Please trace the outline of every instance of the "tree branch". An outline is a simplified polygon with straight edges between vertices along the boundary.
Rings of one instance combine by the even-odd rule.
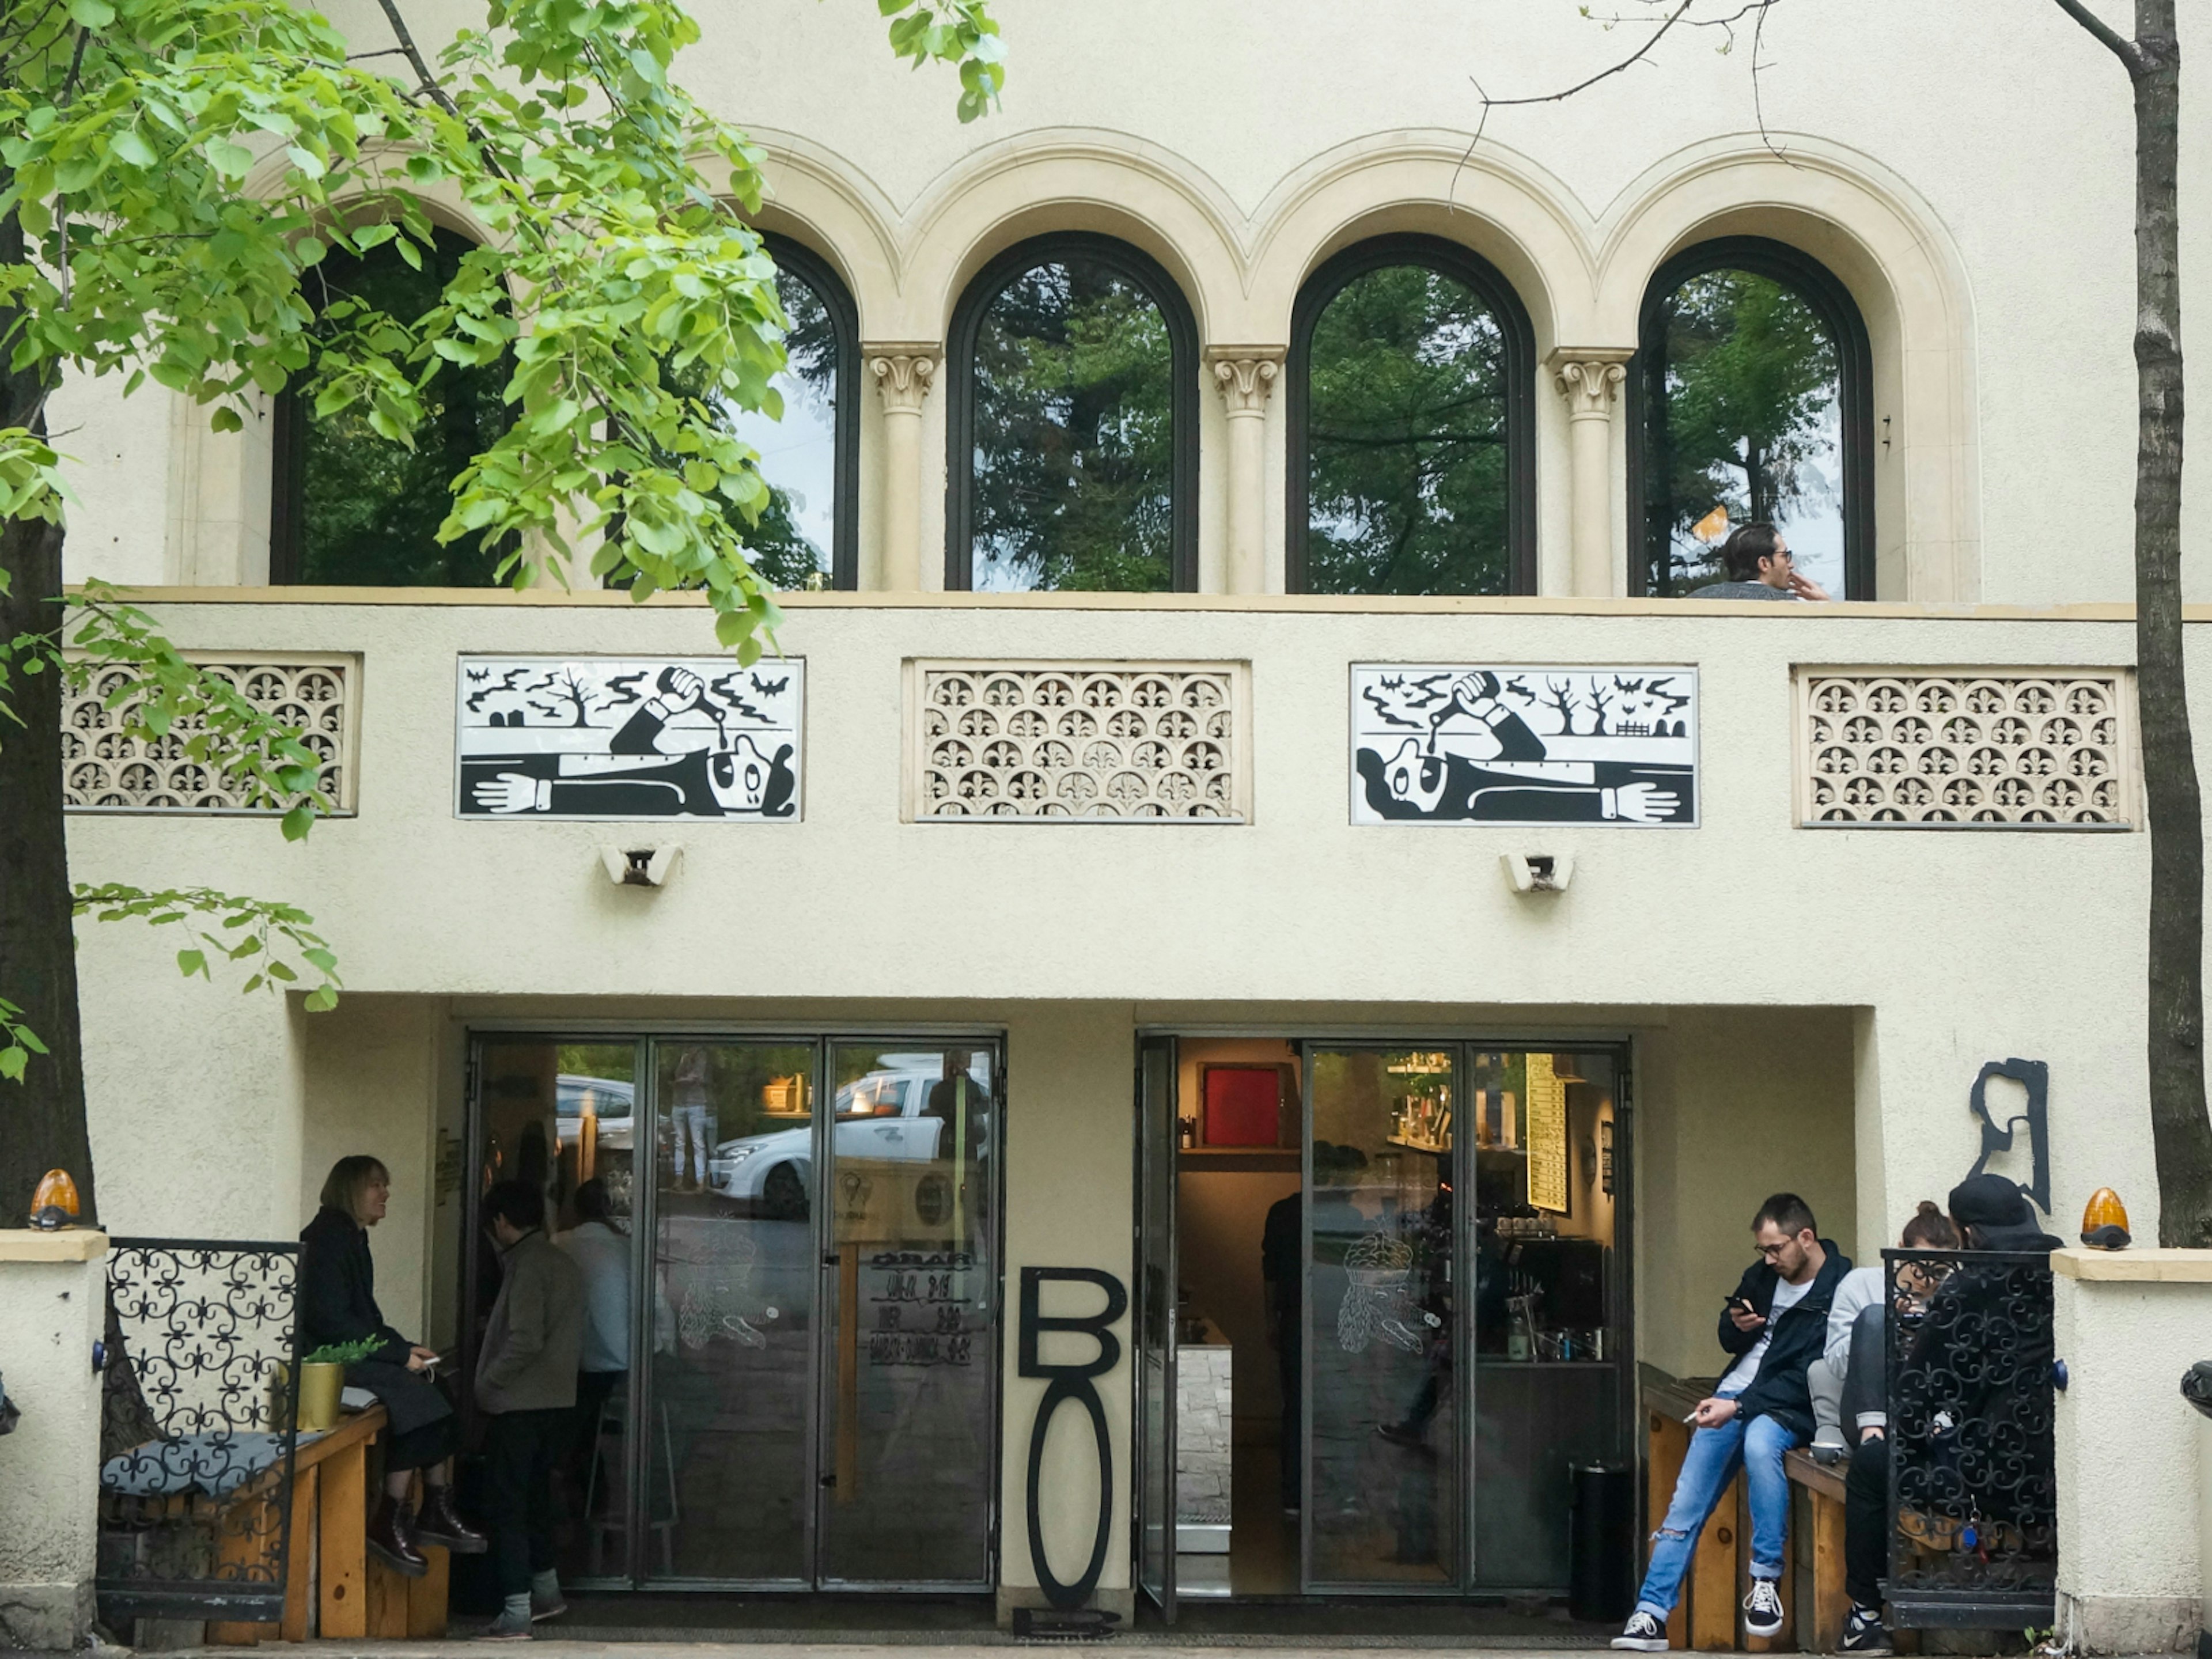
[[[2145,66],[2144,58],[2135,42],[2119,34],[2088,8],[2086,0],[2054,0],[2058,7],[2119,58],[2132,77],[2140,74]]]
[[[1696,0],[1682,0],[1636,52],[1571,87],[1550,94],[1513,99],[1492,99],[1474,76],[1469,76],[1482,106],[1475,130],[1447,188],[1448,204],[1455,198],[1457,178],[1473,156],[1485,131],[1490,112],[1493,107],[1525,106],[1564,100],[1627,69],[1647,56],[1696,3]]]

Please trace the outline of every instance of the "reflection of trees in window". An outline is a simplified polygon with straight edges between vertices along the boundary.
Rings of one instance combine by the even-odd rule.
[[[1721,576],[1717,551],[1731,527],[1750,521],[1773,521],[1790,541],[1800,569],[1838,596],[1870,597],[1872,584],[1870,416],[1865,331],[1849,295],[1829,273],[1790,248],[1752,238],[1693,248],[1658,274],[1645,303],[1633,392],[1640,417],[1631,467],[1643,507],[1642,589],[1656,594],[1680,592]]]
[[[1071,253],[1020,270],[984,306],[975,327],[968,396],[972,423],[969,516],[972,586],[978,589],[1164,591],[1176,586],[1176,353],[1168,319],[1145,288],[1107,261]]]
[[[1400,264],[1370,270],[1345,283],[1315,319],[1308,361],[1306,591],[1328,593],[1495,594],[1510,590],[1505,335],[1488,304],[1460,281],[1423,265]]]
[[[370,426],[367,399],[319,416],[305,389],[287,392],[277,412],[276,483],[271,527],[271,580],[319,584],[469,586],[491,585],[502,550],[483,549],[473,534],[441,545],[435,534],[451,508],[453,480],[502,434],[512,416],[501,397],[513,365],[504,361],[481,368],[439,362],[425,397],[425,417],[410,448],[380,437]],[[350,298],[406,325],[437,307],[471,243],[441,229],[416,270],[405,262],[391,241],[357,258],[335,248],[302,285],[308,298],[324,313]]]

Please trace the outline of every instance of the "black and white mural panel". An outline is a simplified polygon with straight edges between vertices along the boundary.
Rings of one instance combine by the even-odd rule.
[[[464,656],[458,665],[455,811],[457,816],[606,821],[708,818],[793,821],[799,816],[802,782],[804,660],[788,658],[740,669],[732,659]]]
[[[1698,822],[1698,678],[1695,668],[1354,664],[1351,671],[1352,821],[1357,825],[1406,822],[1505,824],[1609,823],[1630,827],[1693,827]]]

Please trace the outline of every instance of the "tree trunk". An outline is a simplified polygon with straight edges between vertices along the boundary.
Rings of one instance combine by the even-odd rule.
[[[0,995],[22,1006],[22,1018],[50,1050],[32,1056],[21,1083],[0,1082],[0,1225],[22,1226],[37,1180],[48,1168],[64,1168],[76,1180],[88,1223],[97,1216],[84,1097],[72,905],[63,808],[62,689],[57,673],[21,674],[20,665],[8,697],[22,726],[0,726]],[[59,630],[63,527],[16,520],[0,528],[0,566],[9,579],[9,592],[0,599],[0,639]]]
[[[2177,169],[2180,59],[2173,0],[2137,0],[2133,82],[2136,130],[2136,227],[2138,312],[2134,346],[2139,376],[2139,443],[2136,510],[2137,675],[2152,862],[2148,930],[2148,1065],[2153,1138],[2160,1197],[2160,1243],[2171,1246],[2212,1246],[2212,1121],[2208,1121],[2203,1061],[2203,854],[2201,798],[2186,694],[2179,566],[2184,410],[2178,234]]]
[[[55,672],[26,674],[19,656],[6,698],[20,725],[0,719],[0,996],[21,1006],[22,1018],[50,1052],[32,1055],[21,1083],[0,1082],[0,1228],[24,1225],[37,1180],[50,1168],[66,1169],[77,1185],[86,1223],[97,1216],[84,1097],[71,897],[63,807],[62,688]],[[0,599],[0,641],[36,633],[54,636],[62,626],[62,526],[14,520],[0,526],[0,568],[8,582]],[[42,428],[46,381],[35,371],[0,373],[0,425]],[[21,224],[11,213],[0,221],[0,263],[15,266],[26,257]],[[15,313],[0,307],[0,337],[15,337]]]

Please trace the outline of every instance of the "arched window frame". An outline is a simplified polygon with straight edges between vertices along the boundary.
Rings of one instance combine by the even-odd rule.
[[[803,281],[818,296],[830,319],[835,343],[833,514],[830,582],[834,589],[850,592],[859,586],[858,531],[860,463],[860,339],[857,307],[848,289],[827,259],[803,244],[775,232],[762,232],[763,242],[779,270]]]
[[[1310,479],[1310,384],[1312,336],[1320,314],[1349,283],[1376,270],[1402,265],[1422,266],[1463,284],[1488,307],[1498,321],[1505,349],[1508,592],[1529,595],[1537,592],[1535,392],[1536,354],[1533,325],[1516,291],[1495,265],[1456,243],[1430,235],[1402,233],[1360,242],[1330,258],[1307,279],[1294,301],[1286,362],[1285,414],[1287,427],[1285,588],[1288,592],[1306,592]]]
[[[995,256],[968,285],[954,310],[947,344],[947,470],[945,585],[949,591],[969,591],[973,584],[975,385],[974,358],[981,324],[989,306],[1017,276],[1040,264],[1076,258],[1095,261],[1135,285],[1158,307],[1166,323],[1171,349],[1170,547],[1173,592],[1193,592],[1198,586],[1199,354],[1196,323],[1187,296],[1163,267],[1142,251],[1115,238],[1088,232],[1060,232],[1024,240]]]
[[[1765,238],[1737,235],[1699,243],[1674,256],[1658,268],[1647,288],[1639,315],[1638,349],[1626,376],[1627,459],[1626,482],[1631,526],[1627,592],[1638,596],[1649,594],[1651,551],[1645,492],[1649,375],[1653,368],[1662,303],[1686,281],[1717,270],[1741,270],[1790,288],[1808,304],[1828,328],[1837,345],[1845,576],[1844,599],[1875,599],[1876,577],[1871,349],[1865,321],[1849,289],[1826,265],[1790,244]]]
[[[301,585],[306,486],[307,401],[300,382],[295,381],[271,400],[271,480],[268,577],[270,586]],[[447,223],[433,222],[433,232],[477,246],[479,239]]]

